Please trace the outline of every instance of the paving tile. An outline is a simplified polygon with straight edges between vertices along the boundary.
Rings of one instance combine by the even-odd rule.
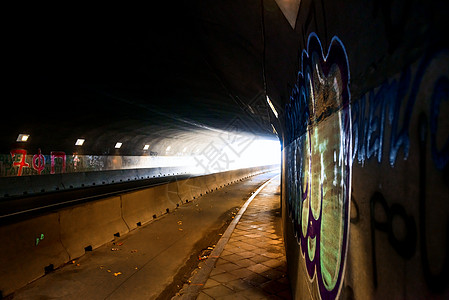
[[[261,255],[271,258],[277,258],[283,255],[282,253],[277,253],[268,252],[264,253],[261,253]]]
[[[276,258],[270,259],[269,257],[268,260],[261,262],[263,264],[269,267],[273,268],[277,268],[285,265],[286,264],[282,261]],[[263,256],[261,257],[265,257],[267,256]]]
[[[228,282],[238,279],[238,277],[230,273],[226,272],[210,277],[213,279],[221,283]]]
[[[263,243],[258,239],[255,239],[257,238],[251,239],[246,238],[244,239],[248,245],[249,244],[250,244],[254,246],[259,247],[259,246],[265,244]]]
[[[244,249],[237,246],[232,246],[229,248],[224,248],[234,253],[236,253],[239,254],[237,253],[248,251]]]
[[[232,262],[235,263],[235,261],[242,259],[244,258],[239,255],[237,254],[230,254],[232,255],[221,256],[220,255],[219,260],[223,260],[222,259],[228,262]],[[236,256],[238,255],[238,257]]]
[[[247,267],[247,269],[259,274],[261,274],[271,269],[271,268],[266,266],[262,264],[257,264]]]
[[[244,279],[249,277],[254,276],[255,273],[252,271],[246,268],[241,268],[231,271],[230,273],[240,278]]]
[[[197,300],[214,300],[214,298],[213,298],[201,291],[199,295],[196,299]]]
[[[249,259],[243,259],[233,262],[241,267],[248,267],[254,264],[254,262]]]
[[[268,299],[268,296],[262,289],[254,287],[252,289],[248,289],[240,292],[241,295],[249,299],[255,300],[262,299]]]
[[[250,299],[246,297],[239,292],[237,292],[228,295],[216,298],[215,300],[245,300]]]
[[[250,258],[249,259],[257,264],[259,263],[263,263],[271,259],[265,256],[260,255],[256,255]],[[280,261],[278,265],[275,266],[280,266],[281,264],[281,263]],[[266,265],[269,267],[272,267],[270,266]]]
[[[222,269],[227,272],[241,268],[241,267],[233,263],[229,262],[228,263],[222,264],[219,265],[219,268]],[[218,264],[217,267],[218,269]]]
[[[211,271],[210,276],[211,277],[225,272],[224,270],[215,268]]]
[[[254,273],[255,274],[248,277],[242,279],[248,282],[252,285],[255,286],[259,286],[264,283],[268,281],[269,281],[269,279],[261,275]]]
[[[275,268],[277,269],[275,270],[281,271],[279,272],[287,273],[287,266],[285,262],[280,266]]]
[[[233,242],[233,245],[238,247],[242,247],[241,246],[246,244],[246,243],[242,241],[237,241],[239,242]]]
[[[270,269],[260,274],[270,279],[278,279],[286,276],[285,273],[275,269],[271,269],[270,267]]]
[[[220,257],[217,261],[215,266],[217,267],[218,266],[229,263],[230,262],[226,259],[222,257]],[[226,256],[229,258],[232,256]]]
[[[203,288],[210,288],[215,286],[220,285],[220,282],[217,281],[211,278],[209,278],[206,282]]]
[[[259,248],[259,246],[251,245],[253,244],[245,243],[247,244],[241,247],[247,250],[251,251],[255,249]]]
[[[237,279],[237,280],[232,281],[222,284],[236,292],[242,291],[248,289],[252,289],[253,287],[252,285],[245,281],[241,279]]]
[[[279,244],[283,242],[277,239],[273,239],[267,242],[270,244]]]
[[[246,250],[242,252],[237,253],[242,257],[245,258],[250,258],[255,256],[257,254],[252,251],[246,251]]]
[[[234,253],[228,250],[227,251],[225,247],[225,251],[224,249],[221,254],[220,255],[220,256],[224,256],[229,255]]]
[[[246,234],[243,236],[250,238],[257,238],[262,236],[262,234],[252,233],[248,234]]]
[[[211,288],[201,290],[207,295],[213,298],[217,298],[221,296],[225,296],[234,293],[234,291],[228,288],[223,285],[219,285]]]

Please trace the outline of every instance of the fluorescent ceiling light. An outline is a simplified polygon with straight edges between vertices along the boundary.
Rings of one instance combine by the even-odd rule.
[[[77,139],[75,145],[78,146],[82,146],[84,144],[85,140],[86,139]]]
[[[151,145],[146,144],[143,148],[143,150],[148,150],[150,146]]]
[[[26,142],[28,139],[30,135],[28,134],[19,134],[16,141],[19,142]]]
[[[166,151],[169,151],[171,148],[171,146],[168,146],[166,149]]]
[[[116,150],[117,149],[121,148],[122,144],[121,142],[117,142],[115,145]]]
[[[275,108],[268,96],[267,94],[266,99],[272,111],[276,117],[277,119],[278,117],[278,113]]]

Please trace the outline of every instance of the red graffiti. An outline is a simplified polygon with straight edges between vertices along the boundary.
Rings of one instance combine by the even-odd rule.
[[[20,176],[22,175],[22,171],[23,167],[29,167],[29,164],[25,161],[27,153],[27,151],[23,149],[14,149],[10,151],[13,162],[13,166],[18,166],[18,174],[16,175]],[[15,156],[18,160],[16,161],[14,161]]]
[[[32,165],[35,170],[37,170],[38,174],[40,175],[43,170],[44,170],[46,161],[44,155],[41,154],[41,149],[38,149],[38,154],[34,155],[32,161]]]
[[[65,152],[52,151],[51,154],[51,174],[55,174],[55,159],[57,158],[61,158],[62,160],[62,168],[61,172],[64,173],[66,169],[66,156]]]

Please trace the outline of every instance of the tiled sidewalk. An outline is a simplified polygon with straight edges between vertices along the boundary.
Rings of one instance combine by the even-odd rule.
[[[201,300],[208,299],[291,299],[289,282],[286,276],[286,262],[281,227],[279,185],[279,176],[270,182],[252,201],[238,223],[223,251],[219,257],[216,264],[197,299]]]

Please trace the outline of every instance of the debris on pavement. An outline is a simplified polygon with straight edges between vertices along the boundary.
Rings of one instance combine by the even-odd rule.
[[[115,276],[118,277],[116,276],[123,274],[121,272],[118,272],[114,273],[114,277]]]
[[[215,246],[214,244],[212,247],[210,246],[205,249],[202,250],[200,255],[199,256],[199,260],[203,260],[207,259],[210,255]]]

